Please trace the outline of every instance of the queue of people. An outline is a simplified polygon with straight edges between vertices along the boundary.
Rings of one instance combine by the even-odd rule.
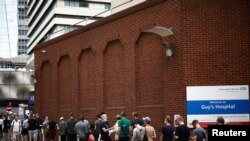
[[[122,112],[115,116],[116,122],[114,126],[111,126],[108,121],[108,117],[106,113],[102,112],[97,115],[97,118],[95,122],[91,123],[83,116],[80,117],[79,120],[75,119],[73,113],[69,113],[69,119],[65,121],[64,117],[60,117],[60,122],[56,123],[52,118],[50,120],[46,115],[42,120],[39,116],[39,114],[35,114],[31,113],[22,120],[19,119],[18,115],[14,114],[10,115],[4,115],[0,114],[0,124],[2,128],[0,128],[0,139],[6,141],[47,141],[54,141],[56,138],[57,132],[60,133],[58,137],[59,141],[112,141],[113,138],[116,141],[152,141],[156,140],[156,133],[155,129],[151,124],[151,118],[149,117],[140,118],[138,112],[133,112],[131,120],[126,117],[126,113]],[[176,121],[178,125],[177,127],[173,127],[171,119],[168,115],[164,120],[164,125],[161,129],[160,141],[203,141],[207,140],[206,130],[201,127],[198,120],[193,120],[192,124],[193,126],[192,132],[189,127],[185,124],[183,119],[180,115]],[[225,121],[223,117],[218,117],[217,121],[217,125],[224,125]],[[114,134],[114,138],[112,137]]]

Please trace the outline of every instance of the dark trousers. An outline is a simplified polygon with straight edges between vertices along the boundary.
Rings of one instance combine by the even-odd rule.
[[[79,138],[79,141],[86,141],[86,138]]]
[[[66,135],[60,135],[61,137],[61,141],[66,141]]]
[[[68,134],[68,135],[67,138],[68,136],[68,141],[76,141],[76,134]]]
[[[129,141],[129,137],[119,137],[119,141]]]

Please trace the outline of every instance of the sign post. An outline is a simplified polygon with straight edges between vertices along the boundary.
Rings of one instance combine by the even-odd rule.
[[[12,106],[10,101],[6,108],[6,110],[8,113],[12,112]]]

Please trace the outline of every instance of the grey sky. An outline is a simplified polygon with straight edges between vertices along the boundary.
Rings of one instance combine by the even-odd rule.
[[[7,58],[13,57],[17,56],[17,51],[18,33],[18,21],[17,23],[18,18],[17,11],[18,11],[17,6],[17,0],[0,0],[0,57]]]

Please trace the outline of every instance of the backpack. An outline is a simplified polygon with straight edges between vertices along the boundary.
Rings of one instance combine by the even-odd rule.
[[[129,136],[129,126],[126,125],[128,124],[125,124],[124,125],[123,120],[121,120],[121,131],[125,137]]]
[[[143,141],[148,141],[147,133],[146,128],[145,126],[145,133],[143,139]]]
[[[136,133],[135,141],[142,141],[141,132],[141,130],[136,127],[134,128],[136,129],[134,129]]]
[[[88,137],[87,141],[95,141],[95,139],[92,133],[90,133]]]

